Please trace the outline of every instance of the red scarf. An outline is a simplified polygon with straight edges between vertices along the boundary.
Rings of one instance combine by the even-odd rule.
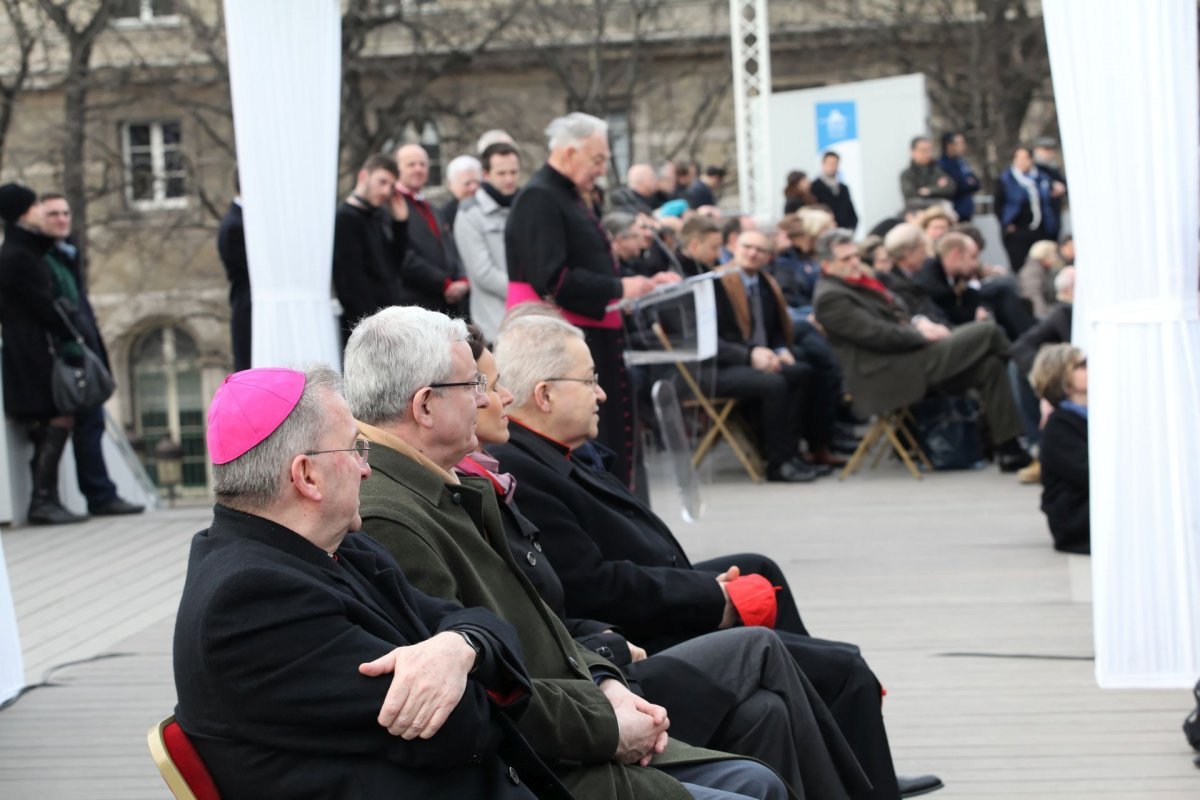
[[[422,195],[414,193],[406,187],[401,184],[396,184],[396,190],[403,194],[410,205],[423,219],[436,237],[441,240],[441,233],[436,218],[433,213],[432,208]]]
[[[869,289],[878,292],[884,296],[889,303],[893,303],[894,299],[892,295],[885,285],[876,278],[861,273],[859,276],[851,278],[849,277],[843,278],[844,282],[851,285]]]
[[[498,461],[484,451],[475,451],[462,459],[455,467],[456,472],[467,475],[487,478],[491,483],[497,495],[506,503],[511,505],[516,486],[516,478],[510,473],[496,473],[499,466]]]

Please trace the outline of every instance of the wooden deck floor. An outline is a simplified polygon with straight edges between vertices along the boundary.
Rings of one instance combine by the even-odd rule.
[[[1180,800],[1200,798],[1200,777],[1179,728],[1191,698],[1183,691],[1100,691],[1093,681],[1088,559],[1053,553],[1037,507],[1037,492],[993,471],[937,474],[917,484],[900,467],[887,465],[842,484],[829,478],[810,486],[750,485],[733,470],[720,472],[706,491],[707,514],[697,525],[676,524],[672,493],[663,481],[655,485],[655,503],[696,559],[749,550],[769,552],[783,564],[814,634],[858,642],[889,691],[885,706],[892,745],[900,772],[938,772],[948,784],[938,798],[1080,798]],[[174,706],[169,642],[190,536],[210,518],[207,507],[65,528],[3,531],[30,684],[49,680],[0,713],[0,798],[162,798],[168,796],[145,750],[144,731]]]

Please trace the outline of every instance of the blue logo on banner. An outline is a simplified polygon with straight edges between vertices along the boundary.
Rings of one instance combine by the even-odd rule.
[[[837,101],[835,102],[820,102],[816,104],[816,118],[818,150],[823,150],[842,141],[857,139],[857,122],[856,103],[852,101]]]

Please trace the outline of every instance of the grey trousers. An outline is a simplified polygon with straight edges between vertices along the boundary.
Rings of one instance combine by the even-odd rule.
[[[1023,424],[1009,384],[1006,367],[1011,344],[1002,329],[992,322],[973,322],[955,328],[949,336],[925,348],[925,377],[930,390],[960,393],[972,388],[978,391],[983,403],[993,443],[997,445],[1015,438],[1023,432]]]
[[[742,759],[735,759],[695,764],[672,765],[658,768],[683,784],[695,800],[746,800],[751,797],[760,800],[788,800],[787,789],[779,778],[768,768],[756,762]]]
[[[758,759],[773,768],[800,798],[847,799],[869,785],[850,748],[827,707],[777,635],[770,628],[742,627],[706,634],[659,652],[655,659],[679,659],[706,673],[717,683],[735,694],[738,702],[720,723],[713,738],[705,746]]]

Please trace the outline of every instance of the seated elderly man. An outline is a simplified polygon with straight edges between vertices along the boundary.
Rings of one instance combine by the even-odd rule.
[[[1001,471],[1012,472],[1029,465],[1031,458],[1018,441],[1023,425],[1009,386],[1006,369],[1010,343],[1002,330],[990,321],[970,322],[952,330],[921,316],[913,316],[878,280],[863,273],[851,232],[839,229],[822,235],[817,250],[824,274],[815,296],[815,313],[844,369],[847,385],[858,407],[869,413],[885,413],[911,405],[930,391],[960,393],[973,388],[979,392],[988,416],[989,428]]]
[[[900,795],[880,711],[880,685],[854,645],[815,639],[808,636],[782,570],[769,558],[749,552],[693,564],[665,523],[592,457],[603,450],[595,441],[597,410],[607,397],[598,382],[581,331],[560,319],[546,316],[526,316],[508,320],[497,339],[496,364],[513,396],[510,443],[489,449],[518,482],[523,513],[540,529],[542,546],[562,582],[567,614],[610,621],[652,653],[698,635],[740,624],[770,624],[825,701],[874,787],[860,797],[894,798]],[[751,575],[766,577],[772,614],[760,614],[740,599]],[[936,778],[918,781],[921,786],[936,787]]]
[[[431,598],[411,589],[391,556],[359,533],[358,488],[369,473],[366,450],[332,371],[319,367],[305,373],[282,369],[255,369],[233,374],[218,390],[210,408],[207,433],[217,499],[212,526],[194,537],[174,636],[174,673],[179,702],[175,713],[225,798],[304,797],[541,798],[571,796],[537,758],[511,722],[529,707],[531,689],[513,630],[490,613]]]
[[[492,610],[516,628],[534,686],[531,706],[518,725],[537,752],[579,798],[673,798],[786,797],[787,789],[775,774],[761,764],[672,741],[668,743],[666,710],[635,695],[626,686],[619,668],[599,655],[580,647],[511,562],[495,496],[487,481],[477,478],[459,479],[451,470],[476,445],[476,409],[487,404],[487,388],[476,367],[463,322],[413,307],[393,307],[377,313],[357,326],[344,353],[348,396],[360,430],[371,441],[376,470],[363,486],[363,527],[402,562],[407,576],[429,594]]]

